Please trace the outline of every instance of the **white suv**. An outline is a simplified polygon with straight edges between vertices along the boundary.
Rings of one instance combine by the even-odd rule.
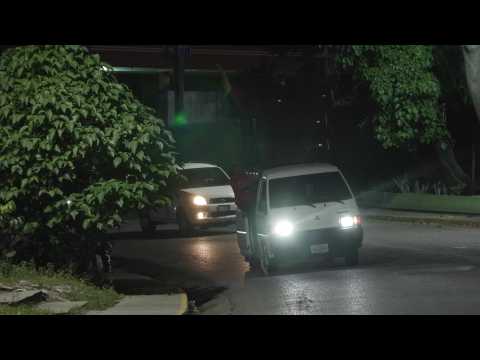
[[[180,231],[183,235],[189,235],[193,233],[197,227],[205,229],[209,227],[227,225],[235,223],[237,218],[237,207],[235,203],[235,199],[234,192],[230,184],[230,179],[224,170],[217,166],[209,164],[193,163],[186,163],[181,173],[186,177],[187,181],[176,193],[174,197],[174,206],[171,208],[166,208],[140,215],[140,224],[144,232],[153,232],[158,224],[178,223]]]
[[[253,234],[249,232],[247,226],[240,226],[238,233],[239,241],[246,239],[248,244],[244,255],[248,258],[259,262],[263,271],[267,274],[272,267],[279,262],[288,258],[303,258],[321,254],[333,257],[344,257],[348,265],[358,265],[359,251],[363,241],[363,234],[358,207],[348,184],[338,168],[327,164],[303,164],[293,166],[281,167],[264,171],[258,185],[255,222]]]

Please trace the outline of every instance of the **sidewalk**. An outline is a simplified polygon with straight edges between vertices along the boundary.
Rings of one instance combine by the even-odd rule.
[[[135,295],[127,296],[112,308],[102,311],[94,311],[86,313],[86,315],[154,315],[176,316],[186,314],[188,310],[188,300],[187,296],[184,292],[174,293],[169,293],[161,288],[156,280],[142,275],[116,271],[111,278],[116,288],[120,287],[124,289],[127,285],[131,292],[150,293],[154,293],[151,295]]]
[[[391,210],[374,208],[361,208],[360,212],[363,218],[367,220],[394,221],[401,222],[425,224],[433,224],[465,227],[476,228],[480,228],[480,215],[465,215],[427,212],[404,211]]]

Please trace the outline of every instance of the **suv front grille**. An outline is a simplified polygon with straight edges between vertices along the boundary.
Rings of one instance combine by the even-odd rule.
[[[222,212],[212,213],[210,214],[211,218],[217,218],[229,216],[233,216],[237,214],[237,212],[235,211],[224,211],[226,212]]]
[[[234,203],[235,201],[235,199],[233,198],[212,198],[214,199],[210,199],[209,203],[212,204],[221,204]]]

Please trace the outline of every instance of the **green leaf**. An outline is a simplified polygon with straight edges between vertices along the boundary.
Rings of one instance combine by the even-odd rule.
[[[48,110],[46,114],[46,117],[49,122],[51,122],[53,118],[53,114],[51,110]]]
[[[91,219],[85,219],[82,224],[83,229],[86,230],[88,229],[92,221]]]
[[[137,152],[138,144],[136,141],[134,141],[130,143],[130,148],[132,151],[134,155]]]
[[[15,124],[19,123],[22,119],[25,116],[22,114],[14,114],[12,117],[12,123]]]
[[[122,163],[122,159],[118,157],[114,159],[114,167],[117,168],[118,168],[118,166]]]

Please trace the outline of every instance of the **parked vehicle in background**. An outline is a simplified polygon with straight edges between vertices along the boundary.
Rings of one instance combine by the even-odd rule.
[[[359,253],[363,240],[363,234],[358,207],[350,188],[343,175],[337,167],[327,164],[303,164],[265,170],[258,185],[255,215],[255,234],[248,234],[248,227],[239,223],[238,237],[246,237],[251,244],[251,253],[245,254],[255,263],[259,264],[266,275],[278,264],[289,259],[302,260],[315,255],[325,255],[332,258],[344,257],[348,266],[356,266],[359,261]]]
[[[233,190],[230,184],[230,179],[226,172],[221,168],[215,165],[198,163],[186,163],[181,173],[186,178],[186,182],[181,185],[174,195],[174,202],[173,206],[164,208],[154,211],[149,211],[140,215],[140,225],[145,233],[153,233],[158,225],[176,223],[178,224],[182,235],[192,235],[198,228],[205,229],[216,226],[223,226],[236,223],[237,217],[237,207],[235,203],[235,198]]]

